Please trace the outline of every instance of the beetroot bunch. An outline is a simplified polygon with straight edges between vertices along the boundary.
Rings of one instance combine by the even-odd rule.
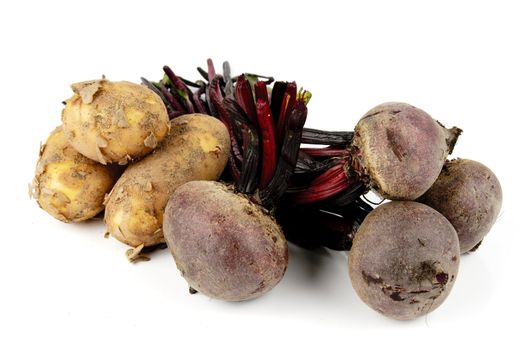
[[[457,127],[448,129],[419,108],[403,103],[384,103],[367,112],[359,121],[353,132],[330,132],[306,129],[303,138],[303,143],[327,145],[323,148],[301,148],[299,163],[281,209],[283,226],[288,238],[308,247],[321,246],[339,250],[349,250],[349,270],[352,283],[359,297],[375,310],[389,317],[400,319],[410,319],[426,314],[439,306],[450,292],[458,273],[460,255],[477,248],[494,223],[501,207],[502,197],[501,187],[495,175],[481,163],[464,159],[447,160],[461,132]],[[374,209],[363,201],[362,196],[371,190],[382,198],[391,201]],[[298,225],[299,217],[307,218]]]
[[[361,299],[378,312],[395,319],[412,319],[434,310],[446,299],[457,277],[461,254],[477,248],[494,223],[501,207],[502,198],[501,187],[495,175],[481,163],[464,159],[447,160],[462,131],[457,127],[447,128],[421,109],[405,103],[393,102],[380,104],[363,115],[352,131],[327,131],[304,128],[310,93],[298,88],[294,82],[274,82],[273,78],[250,74],[232,77],[227,62],[223,66],[223,74],[217,74],[210,59],[207,71],[198,69],[205,81],[191,82],[176,76],[168,67],[163,68],[167,77],[158,83],[143,82],[162,97],[172,118],[195,111],[215,116],[225,124],[230,134],[231,148],[228,167],[220,182],[202,181],[190,182],[180,187],[172,196],[165,211],[164,234],[179,269],[193,290],[223,300],[243,300],[260,296],[274,287],[284,275],[288,259],[286,240],[310,249],[322,246],[332,249],[349,251],[349,272],[352,284]],[[365,196],[370,190],[389,202],[379,205],[369,203]]]

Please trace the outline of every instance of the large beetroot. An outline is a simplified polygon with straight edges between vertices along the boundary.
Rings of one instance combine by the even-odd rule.
[[[496,220],[502,206],[502,190],[496,175],[486,166],[476,161],[465,159],[457,159],[446,162],[439,177],[429,190],[417,200],[420,202],[426,204],[440,212],[450,221],[457,231],[460,243],[461,253],[467,252],[476,247],[490,230]]]
[[[231,187],[217,182],[207,181],[192,181],[180,187],[169,202],[165,212],[164,223],[165,237],[181,273],[192,288],[214,298],[235,301],[254,298],[263,294],[275,286],[282,278],[287,266],[288,255],[287,244],[280,227],[271,216],[259,206],[250,201],[248,197],[238,195],[233,192]]]
[[[376,208],[367,216],[357,232],[349,256],[349,271],[352,284],[360,298],[372,308],[388,317],[404,320],[418,317],[434,310],[446,299],[456,279],[459,265],[459,242],[453,226],[437,211],[425,205],[415,202],[388,202]]]

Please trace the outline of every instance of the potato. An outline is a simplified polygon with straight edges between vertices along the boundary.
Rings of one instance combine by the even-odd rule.
[[[465,159],[457,159],[446,162],[437,180],[432,186],[418,201],[431,207],[443,214],[451,223],[457,231],[461,253],[465,253],[475,248],[490,230],[495,222],[502,206],[502,191],[501,186],[495,174],[486,166],[476,161]]]
[[[421,203],[405,201],[382,204],[368,214],[356,233],[349,256],[349,271],[352,284],[359,297],[372,308],[386,316],[402,320],[412,319],[430,312],[442,304],[450,292],[457,277],[459,265],[459,243],[456,231],[444,216],[435,210]]]
[[[113,82],[103,79],[78,83],[71,85],[75,95],[67,101],[62,113],[62,119],[67,137],[72,146],[83,155],[102,164],[111,163],[127,164],[129,160],[143,156],[151,152],[169,131],[169,119],[166,108],[159,96],[144,86],[128,82]]]
[[[163,214],[167,201],[176,188],[185,183],[192,180],[213,180],[218,179],[227,163],[230,147],[230,140],[228,132],[223,123],[212,117],[201,114],[189,114],[177,118],[171,121],[171,130],[169,135],[159,147],[151,154],[128,167],[114,187],[108,198],[105,214],[105,220],[108,232],[114,237],[122,242],[134,247],[142,245],[151,246],[164,242],[162,230]]]
[[[192,288],[210,297],[230,301],[239,301],[255,298],[271,290],[282,278],[286,270],[288,261],[288,247],[281,228],[270,214],[260,206],[255,204],[245,195],[233,192],[233,188],[218,182],[210,181],[191,181],[179,187],[170,199],[165,211],[164,230],[166,240],[178,267],[184,277]]]
[[[61,127],[58,127],[51,133],[46,142],[41,148],[35,176],[32,186],[31,194],[37,201],[40,207],[57,219],[66,222],[77,222],[86,220],[93,217],[103,210],[104,197],[111,189],[121,171],[115,166],[105,166],[83,156],[70,146]]]

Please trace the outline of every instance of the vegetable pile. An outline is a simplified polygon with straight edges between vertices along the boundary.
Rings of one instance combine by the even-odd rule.
[[[447,128],[424,111],[406,103],[392,102],[380,104],[364,114],[352,131],[328,131],[305,128],[311,94],[293,82],[274,81],[273,77],[245,73],[234,77],[226,61],[220,74],[209,59],[206,70],[198,68],[202,80],[191,81],[178,76],[167,65],[159,82],[141,78],[142,84],[102,79],[72,84],[73,96],[64,103],[61,125],[54,130],[41,148],[30,192],[41,208],[62,222],[78,222],[103,216],[107,234],[131,247],[125,252],[130,261],[148,260],[147,252],[168,247],[192,294],[198,292],[217,299],[239,301],[259,297],[274,288],[284,276],[288,262],[288,242],[310,249],[326,248],[349,252],[348,267],[351,282],[358,296],[373,309],[388,317],[405,320],[425,315],[440,306],[450,293],[458,274],[460,255],[476,250],[497,219],[502,203],[502,189],[494,173],[482,163],[466,159],[448,159],[462,131],[458,127]],[[388,203],[371,203],[365,195],[371,191]]]

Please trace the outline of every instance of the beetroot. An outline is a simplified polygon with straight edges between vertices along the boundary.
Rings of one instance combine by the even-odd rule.
[[[182,274],[192,288],[214,298],[233,301],[245,300],[257,297],[270,290],[281,280],[287,267],[288,255],[287,244],[280,227],[267,212],[244,196],[233,193],[232,188],[218,182],[206,181],[193,181],[181,186],[172,197],[166,208],[164,220],[164,230],[167,243]]]
[[[352,284],[360,298],[372,308],[388,317],[403,320],[412,319],[430,312],[439,306],[447,297],[457,276],[459,264],[459,244],[456,232],[448,220],[435,210],[423,204],[405,201],[406,202],[389,202],[374,209],[365,219],[356,233],[349,256],[349,271]]]
[[[418,201],[435,209],[445,216],[456,229],[459,239],[461,253],[465,253],[477,247],[494,224],[500,211],[502,203],[502,191],[499,181],[493,172],[483,164],[472,160],[464,159],[457,159],[446,162],[439,177],[432,186]]]
[[[386,103],[373,108],[360,120],[355,129],[355,135],[351,145],[354,162],[354,168],[363,175],[369,177],[371,186],[377,190],[383,197],[391,199],[415,199],[425,192],[436,181],[447,155],[451,153],[460,132],[458,128],[446,129],[421,109],[402,103]]]
[[[330,167],[306,184],[302,183],[289,190],[290,202],[300,205],[328,199],[338,195],[346,196],[346,204],[370,189],[374,189],[384,198],[392,199],[413,200],[422,195],[436,180],[447,156],[453,149],[461,130],[455,127],[448,130],[422,110],[405,103],[391,102],[379,105],[365,114],[356,125],[354,133],[329,132],[307,129],[302,142],[330,145],[326,148],[302,148],[303,153],[317,160],[336,158],[340,160],[334,162]]]

